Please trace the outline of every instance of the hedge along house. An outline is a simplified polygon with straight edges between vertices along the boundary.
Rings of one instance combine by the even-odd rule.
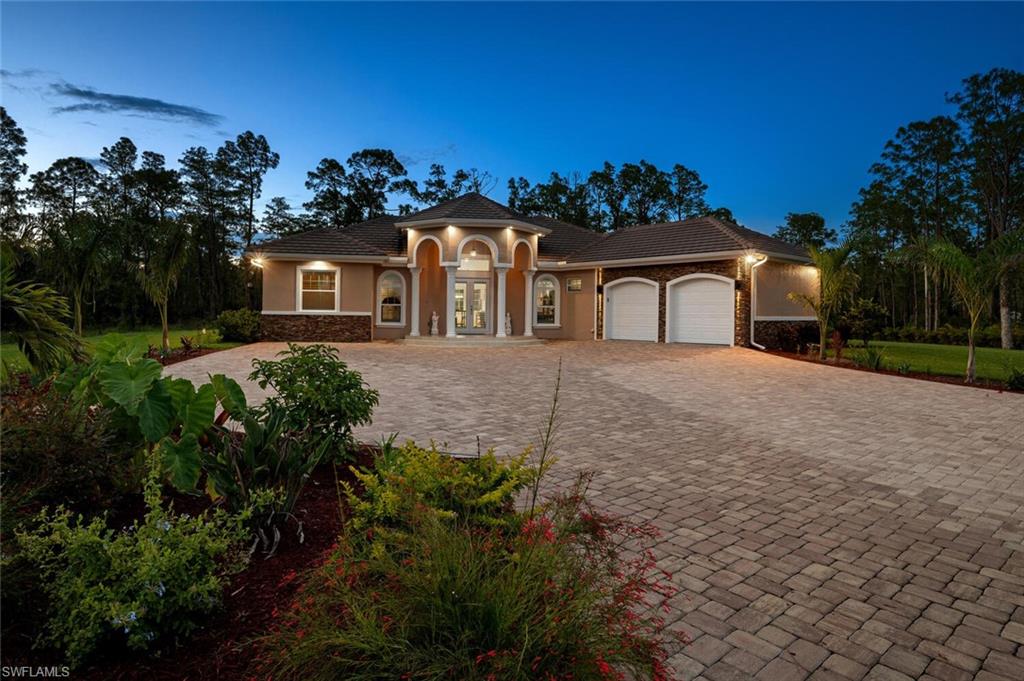
[[[772,347],[797,328],[816,324],[804,307],[788,298],[788,292],[817,292],[817,273],[801,248],[713,217],[630,227],[606,235],[545,217],[523,215],[473,192],[407,216],[384,216],[339,229],[314,230],[266,242],[251,254],[263,272],[263,336],[265,340],[348,341],[425,338],[431,335],[431,321],[436,314],[438,339],[490,338],[509,343],[531,339],[614,339]]]

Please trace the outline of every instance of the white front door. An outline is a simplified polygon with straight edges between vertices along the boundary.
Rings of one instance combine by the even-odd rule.
[[[455,328],[457,334],[487,334],[490,329],[490,320],[488,294],[488,282],[476,280],[457,280],[455,284]]]
[[[605,326],[607,339],[658,341],[658,289],[654,282],[644,281],[624,281],[620,283],[613,282],[605,286],[605,310],[606,322]]]
[[[735,283],[725,278],[694,277],[668,286],[667,293],[668,322],[666,341],[671,342],[732,345],[734,340]]]

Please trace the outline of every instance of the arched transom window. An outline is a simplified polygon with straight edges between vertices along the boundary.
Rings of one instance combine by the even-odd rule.
[[[378,300],[377,323],[381,325],[404,325],[404,312],[405,282],[401,274],[395,271],[388,271],[381,274],[378,280]]]
[[[549,325],[554,326],[560,324],[560,313],[559,306],[560,300],[558,279],[550,275],[541,275],[534,284],[535,303],[534,308],[534,325],[539,326]]]

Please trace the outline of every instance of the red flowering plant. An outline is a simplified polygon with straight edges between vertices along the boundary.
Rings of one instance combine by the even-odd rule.
[[[585,477],[568,494],[558,495],[537,512],[519,514],[519,531],[450,522],[420,507],[409,520],[413,530],[389,540],[386,551],[367,552],[362,533],[344,542],[305,580],[291,608],[282,614],[273,634],[265,640],[264,671],[274,678],[349,679],[650,679],[672,679],[665,660],[678,641],[668,632],[664,616],[676,591],[668,575],[657,568],[648,544],[657,534],[653,527],[596,512],[585,498]]]
[[[485,518],[480,506],[451,499],[451,489],[470,489],[477,496],[479,485],[453,485],[437,481],[446,494],[422,493],[433,486],[409,485],[410,476],[390,473],[377,479],[373,498],[402,500],[370,520],[369,513],[349,516],[346,534],[322,565],[306,576],[291,607],[282,613],[272,633],[264,639],[258,672],[272,678],[339,679],[580,680],[671,679],[666,661],[679,640],[669,632],[664,617],[676,592],[670,576],[657,568],[651,548],[658,532],[653,526],[598,512],[586,498],[589,476],[584,475],[568,490],[539,503],[540,472],[548,469],[558,392],[533,476],[522,475],[534,487],[525,511],[503,502],[490,504]]]

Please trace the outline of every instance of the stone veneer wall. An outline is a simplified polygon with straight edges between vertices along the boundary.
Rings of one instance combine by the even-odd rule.
[[[261,322],[261,339],[267,341],[306,341],[329,342],[368,342],[372,340],[371,315],[271,315],[263,314]]]
[[[819,343],[818,326],[817,321],[797,320],[790,321],[774,320],[755,320],[755,341],[769,349],[783,350],[789,352],[802,352],[806,347],[808,343]]]
[[[721,275],[738,281],[735,324],[735,344],[739,346],[749,346],[750,314],[750,289],[747,277],[748,269],[737,259],[715,261],[616,268],[604,268],[602,282],[605,286],[614,281],[626,277],[640,277],[659,283],[659,307],[658,342],[665,342],[666,283],[685,275],[697,273],[707,273]],[[598,335],[601,336],[603,329],[603,320],[599,320]]]

